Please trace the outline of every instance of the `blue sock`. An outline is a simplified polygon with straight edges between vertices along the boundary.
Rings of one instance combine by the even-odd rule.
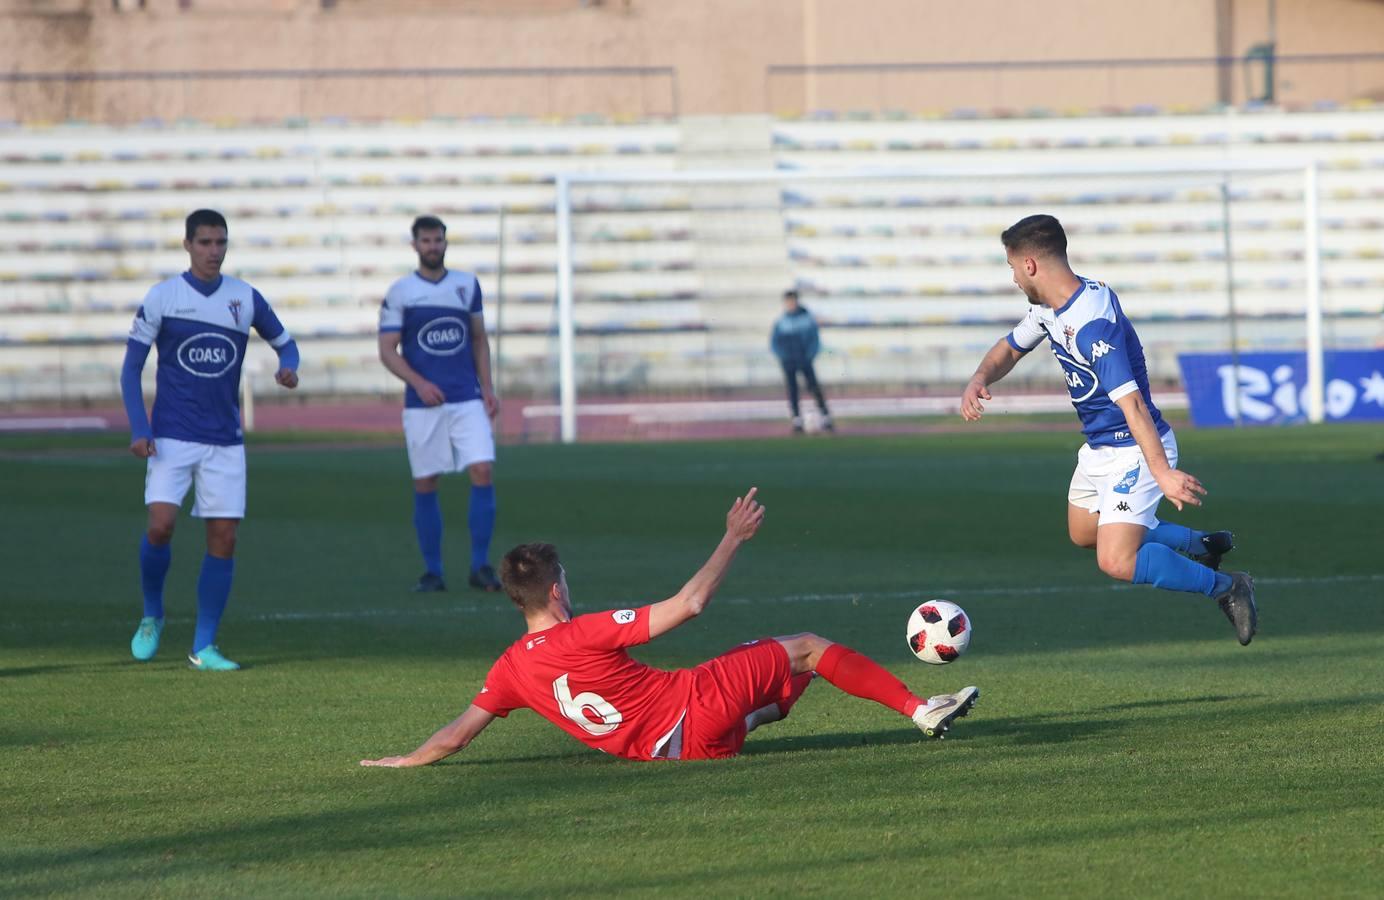
[[[216,642],[216,633],[230,594],[234,570],[234,559],[223,559],[207,554],[204,558],[198,582],[198,611],[192,650],[195,653]]]
[[[488,563],[489,548],[496,518],[496,502],[494,485],[489,485],[482,487],[473,485],[471,489],[468,520],[471,537],[471,567],[473,571]]]
[[[1169,522],[1160,521],[1156,526],[1148,531],[1145,538],[1145,543],[1152,542],[1165,546],[1184,554],[1189,554],[1202,549],[1200,542],[1206,533]]]
[[[1159,543],[1150,542],[1143,545],[1136,554],[1136,566],[1133,580],[1134,584],[1150,584],[1161,589],[1202,593],[1213,598],[1229,585],[1229,577],[1185,557],[1181,556],[1172,549]]]
[[[163,604],[163,592],[165,580],[171,563],[171,544],[157,546],[150,543],[146,534],[142,537],[139,554],[141,577],[141,584],[144,602],[144,616],[162,619],[164,615]]]
[[[441,576],[443,572],[441,551],[443,524],[438,495],[436,492],[425,493],[415,492],[415,502],[414,521],[419,547],[427,572]]]

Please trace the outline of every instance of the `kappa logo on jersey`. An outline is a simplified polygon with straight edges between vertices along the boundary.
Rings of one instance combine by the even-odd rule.
[[[613,612],[612,617],[616,623],[621,625],[628,624],[634,621],[637,613],[633,610],[626,609]]]
[[[1126,473],[1123,477],[1113,488],[1114,493],[1129,494],[1133,488],[1137,483],[1141,473],[1141,466],[1137,466]]]
[[[458,354],[465,348],[467,337],[467,325],[461,318],[448,316],[437,318],[430,322],[419,331],[417,340],[421,349],[430,354],[440,356],[449,356]]]
[[[237,363],[238,353],[236,346],[232,340],[224,335],[213,332],[203,332],[187,339],[178,346],[176,356],[179,365],[186,371],[195,376],[205,378],[216,378],[228,372]]]
[[[1102,357],[1107,353],[1111,352],[1117,348],[1103,340],[1101,340],[1092,345],[1089,356],[1093,361]]]
[[[239,298],[228,301],[227,307],[237,325],[240,323],[240,313],[242,306],[242,302]]]

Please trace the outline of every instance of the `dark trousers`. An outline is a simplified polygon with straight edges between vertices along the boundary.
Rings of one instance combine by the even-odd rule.
[[[808,361],[803,363],[782,363],[787,386],[788,398],[792,416],[796,418],[800,417],[800,400],[798,380],[798,374],[801,373],[808,389],[812,394],[822,415],[828,415],[829,411],[821,388],[818,382],[812,362]]]

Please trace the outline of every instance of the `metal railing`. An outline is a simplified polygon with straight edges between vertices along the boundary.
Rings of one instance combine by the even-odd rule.
[[[680,113],[677,71],[669,66],[603,66],[595,67],[518,67],[380,68],[97,71],[0,73],[0,120],[76,120],[123,125],[150,119],[247,119],[347,117],[353,119],[493,116],[566,117],[587,114],[615,117],[675,117]]]
[[[1348,102],[1377,95],[1384,85],[1384,52],[1266,55],[1211,57],[1101,58],[769,65],[764,74],[764,106],[769,112],[869,111],[873,112],[975,109],[984,111],[1113,107],[1127,111],[1144,105],[1160,108],[1222,104]]]

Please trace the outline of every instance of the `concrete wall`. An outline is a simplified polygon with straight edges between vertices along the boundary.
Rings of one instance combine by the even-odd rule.
[[[769,65],[1209,57],[1228,47],[1236,54],[1269,37],[1268,0],[1166,0],[1157,6],[1105,0],[1048,0],[1027,4],[996,0],[680,0],[339,0],[324,10],[322,0],[192,0],[187,10],[174,0],[120,0],[118,11],[110,0],[0,0],[0,53],[12,73],[398,68],[419,67],[667,66],[675,76],[249,78],[64,83],[0,82],[0,118],[134,120],[146,117],[332,115],[399,117],[437,115],[722,114],[811,109],[925,109],[1211,103],[1229,86],[1237,103],[1245,94],[1241,71],[1221,80],[1211,66],[1110,68],[765,76]],[[1277,0],[1275,29],[1280,54],[1370,52],[1384,48],[1384,4],[1376,0]],[[1292,102],[1384,96],[1384,63],[1284,66],[1279,98]]]

